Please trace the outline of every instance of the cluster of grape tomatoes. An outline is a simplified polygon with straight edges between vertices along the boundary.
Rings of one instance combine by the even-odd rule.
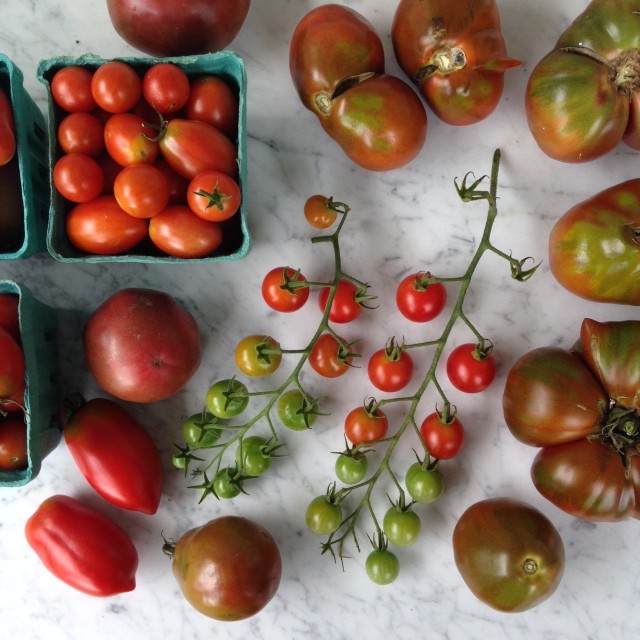
[[[141,71],[125,61],[108,60],[93,69],[82,65],[67,65],[55,70],[50,82],[52,99],[59,110],[56,132],[58,154],[52,168],[52,180],[57,191],[69,205],[65,223],[68,239],[74,247],[89,254],[112,255],[127,253],[149,241],[148,251],[185,259],[208,257],[223,243],[224,223],[239,211],[241,196],[238,173],[237,136],[239,109],[237,92],[223,77],[206,73],[191,77],[180,65],[169,62],[157,62]]]

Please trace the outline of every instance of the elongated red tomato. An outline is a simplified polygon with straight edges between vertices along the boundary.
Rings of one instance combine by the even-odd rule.
[[[233,177],[238,174],[237,153],[235,145],[220,131],[208,123],[192,120],[178,118],[166,122],[158,140],[162,155],[170,166],[178,173],[186,178],[191,179],[201,172],[208,170],[218,170]]]
[[[135,547],[127,534],[121,527],[98,511],[69,496],[54,495],[43,502],[25,524],[25,534],[27,541],[48,570],[65,583],[80,591],[93,596],[105,597],[131,591],[135,588],[135,575],[138,564],[138,555]]]
[[[16,149],[15,128],[12,105],[6,93],[0,87],[0,166],[4,166],[14,157]]]
[[[65,441],[79,469],[95,491],[112,504],[125,509],[151,514],[157,511],[161,497],[164,473],[158,449],[153,439],[143,426],[119,405],[105,398],[95,398],[82,405],[71,417],[64,427]]]

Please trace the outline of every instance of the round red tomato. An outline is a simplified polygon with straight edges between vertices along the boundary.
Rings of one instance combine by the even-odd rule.
[[[312,347],[308,357],[308,361],[311,367],[320,375],[324,377],[331,378],[339,377],[347,372],[352,364],[354,354],[352,353],[348,344],[340,338],[336,338],[333,334],[326,332],[320,335]]]
[[[115,178],[113,188],[113,194],[121,208],[130,215],[140,218],[151,218],[167,207],[169,200],[169,187],[165,176],[161,170],[152,165],[144,163],[140,163],[124,167]]]
[[[50,90],[54,102],[65,111],[70,113],[91,111],[97,106],[91,90],[93,72],[85,67],[75,65],[63,66],[55,72],[50,83]]]
[[[25,469],[28,465],[27,440],[27,428],[23,415],[18,416],[13,416],[0,420],[0,470],[11,471]]]
[[[346,437],[354,447],[363,443],[369,443],[378,441],[382,439],[386,436],[388,429],[388,419],[386,415],[380,408],[373,406],[360,406],[350,411],[345,418],[344,428]]]
[[[145,121],[139,116],[133,113],[128,112],[113,114],[106,122],[104,126],[104,137],[105,147],[109,155],[119,164],[123,166],[138,163],[146,163],[153,164],[158,156],[159,152],[159,143],[152,138],[153,132],[145,125]]]
[[[52,174],[53,183],[57,191],[65,198],[75,203],[88,202],[98,197],[102,192],[104,184],[104,176],[101,168],[97,161],[87,155],[76,153],[69,153],[61,156],[55,163]]]
[[[361,300],[366,298],[366,294],[355,284],[348,280],[341,279],[337,283],[329,314],[329,320],[336,323],[347,323],[356,319],[361,313],[363,308]],[[318,301],[321,311],[325,311],[328,299],[331,291],[331,287],[324,287],[320,290]]]
[[[311,226],[320,229],[326,229],[333,225],[338,215],[337,208],[334,204],[333,200],[322,195],[318,194],[309,197],[305,202],[304,207],[304,214],[307,221]]]
[[[420,427],[420,434],[427,447],[431,456],[437,459],[449,459],[455,457],[460,451],[464,443],[465,437],[463,425],[456,417],[449,417],[446,421],[439,413],[435,412],[426,417]]]
[[[475,343],[467,343],[458,346],[449,355],[446,365],[447,374],[454,387],[464,392],[471,393],[481,392],[489,387],[496,377],[496,367],[495,360],[492,354]]]
[[[197,174],[189,183],[186,194],[188,205],[194,213],[205,220],[220,222],[229,219],[238,211],[241,203],[241,192],[237,182],[232,177],[219,171],[209,170]]]
[[[404,317],[415,322],[426,322],[434,319],[440,314],[446,305],[447,297],[446,288],[442,282],[432,282],[432,275],[428,272],[418,272],[407,276],[401,281],[396,290],[396,305]]]
[[[371,382],[377,389],[386,392],[395,392],[400,390],[407,386],[413,377],[414,367],[413,360],[407,351],[392,344],[373,353],[368,362],[368,375]]]
[[[191,88],[189,98],[185,108],[185,114],[188,119],[202,121],[214,126],[227,136],[230,140],[236,140],[238,131],[239,106],[237,94],[223,78],[213,75],[204,75],[194,79],[191,84]]]
[[[26,368],[25,360],[23,352],[19,344],[8,331],[0,328],[0,398],[9,398],[21,389],[24,384]]]
[[[205,220],[194,214],[189,207],[182,205],[172,205],[152,217],[149,222],[149,236],[154,245],[163,252],[173,257],[189,259],[198,258],[204,258],[211,255],[220,245],[223,239],[222,230],[218,223]]]
[[[137,72],[127,63],[116,60],[111,60],[100,65],[93,73],[91,84],[91,93],[97,105],[109,113],[124,113],[134,108],[142,96],[141,80]]]
[[[302,307],[307,301],[309,297],[309,290],[306,279],[299,271],[289,267],[277,267],[268,272],[264,278],[262,283],[261,290],[263,298],[267,305],[273,309],[280,312],[291,312],[296,311]]]
[[[94,114],[84,112],[71,113],[63,118],[58,125],[57,138],[60,149],[65,153],[78,153],[87,155],[94,158],[101,154],[104,147],[104,125]]]
[[[66,220],[66,233],[71,243],[77,248],[88,253],[100,255],[116,255],[128,252],[138,245],[148,234],[148,224],[146,220],[133,217],[122,210],[113,196],[105,195],[85,203],[78,204],[68,212]]]
[[[172,63],[156,63],[147,69],[142,79],[142,94],[147,103],[157,111],[164,114],[174,113],[182,109],[188,101],[190,92],[190,81],[184,70]]]

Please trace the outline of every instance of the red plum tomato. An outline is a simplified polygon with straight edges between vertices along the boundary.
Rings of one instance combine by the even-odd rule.
[[[232,141],[237,139],[238,132],[239,104],[237,94],[223,78],[213,75],[202,75],[194,79],[191,83],[189,99],[185,107],[185,114],[188,119],[201,121],[213,125],[228,137]]]
[[[142,78],[142,95],[147,103],[155,110],[163,114],[170,114],[180,111],[186,104],[189,98],[190,88],[190,81],[185,71],[175,64],[171,63],[155,63],[147,69]]]
[[[387,435],[388,427],[388,419],[385,413],[379,408],[371,408],[364,406],[353,408],[346,416],[344,424],[345,435],[352,445],[356,446],[365,443],[370,443],[378,441],[382,439]]]
[[[241,201],[241,192],[238,183],[230,176],[217,170],[209,170],[197,174],[190,182],[187,188],[186,195],[188,205],[194,213],[205,220],[220,222],[228,219],[234,215],[240,207]]]
[[[56,189],[63,197],[72,202],[77,203],[88,202],[98,197],[102,192],[104,184],[104,175],[98,162],[88,155],[77,153],[69,153],[61,156],[55,163],[52,174],[53,183]]]
[[[170,194],[168,182],[162,171],[153,165],[142,163],[125,166],[115,177],[113,187],[113,194],[120,207],[129,215],[139,218],[150,218],[158,214],[168,206]]]
[[[137,163],[146,163],[153,164],[159,155],[159,143],[151,137],[143,119],[134,113],[126,112],[112,115],[104,124],[104,139],[106,152],[119,164],[125,166]]]
[[[63,153],[78,153],[87,155],[94,158],[101,154],[104,147],[104,126],[102,121],[92,113],[81,112],[67,114],[60,122],[57,131],[57,141]]]
[[[60,108],[69,113],[84,112],[89,112],[96,108],[97,104],[92,94],[92,84],[93,70],[77,65],[62,66],[55,72],[50,81],[50,89],[53,100]]]
[[[116,60],[110,60],[100,65],[93,73],[91,81],[91,93],[97,105],[109,113],[121,113],[129,111],[135,107],[142,95],[141,80],[135,69],[127,63]]]

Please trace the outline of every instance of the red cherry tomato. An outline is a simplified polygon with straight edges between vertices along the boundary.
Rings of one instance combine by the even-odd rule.
[[[379,350],[373,353],[368,364],[368,375],[371,382],[378,389],[385,392],[393,392],[401,390],[408,385],[413,376],[414,368],[414,364],[412,359],[408,352],[395,346],[391,346]]]
[[[314,344],[310,352],[308,359],[309,365],[320,375],[324,377],[331,378],[339,377],[348,371],[352,363],[353,358],[348,345],[344,340],[338,339],[329,333],[322,333]]]
[[[319,194],[310,196],[305,202],[304,207],[304,214],[308,223],[315,228],[322,229],[329,228],[335,221],[337,217],[337,211],[331,199]]]
[[[186,118],[205,122],[214,126],[225,134],[231,140],[235,140],[237,136],[239,109],[237,94],[222,78],[212,75],[204,75],[192,80],[190,95],[185,108]]]
[[[157,111],[164,114],[175,113],[184,107],[189,99],[190,91],[190,83],[187,74],[177,65],[170,63],[157,63],[148,68],[142,79],[142,94],[147,103]]]
[[[447,295],[445,286],[440,282],[430,282],[431,273],[419,272],[405,277],[398,286],[396,293],[396,303],[399,310],[407,319],[416,322],[426,322],[434,319],[440,314],[446,305]]]
[[[388,429],[388,419],[385,413],[381,409],[374,407],[360,406],[350,411],[346,416],[344,426],[346,438],[355,446],[364,443],[369,443],[378,441],[382,439],[386,436]]]
[[[133,217],[122,210],[113,196],[104,195],[89,202],[78,204],[68,212],[66,222],[66,232],[71,243],[77,248],[88,253],[100,255],[115,255],[128,252],[136,246],[147,236],[148,224],[146,220]]]
[[[27,521],[25,527],[26,539],[46,568],[59,579],[77,590],[93,596],[105,597],[131,591],[135,588],[135,575],[138,565],[138,554],[130,538],[121,527],[98,511],[68,496],[54,495],[44,501]]]
[[[149,514],[155,514],[160,502],[164,475],[162,463],[157,446],[148,432],[126,411],[113,401],[103,398],[95,398],[87,402],[74,412],[65,425],[63,430],[65,441],[80,471],[96,492],[109,502],[121,508]]]
[[[28,465],[27,442],[27,428],[24,418],[21,414],[20,416],[11,416],[0,421],[0,470],[12,471],[25,469]]]
[[[82,66],[70,65],[61,68],[54,73],[50,83],[50,90],[54,102],[65,111],[70,113],[91,111],[97,106],[91,90],[93,72]]]
[[[466,343],[455,348],[448,357],[446,367],[448,377],[452,384],[459,390],[469,393],[481,392],[490,386],[496,375],[496,366],[494,356],[489,352],[484,352],[474,343]]]
[[[26,368],[24,354],[19,344],[8,331],[0,328],[0,398],[4,399],[9,398],[21,389],[24,384]]]
[[[301,308],[307,301],[309,297],[309,288],[306,284],[306,278],[298,271],[290,267],[277,267],[268,272],[263,280],[261,289],[263,298],[269,307],[280,312],[292,312]]]
[[[187,191],[187,202],[192,211],[200,217],[206,220],[221,222],[230,218],[238,211],[241,203],[241,191],[236,181],[228,175],[214,170],[210,170],[199,173],[190,181]]]
[[[71,153],[62,155],[56,162],[53,169],[53,182],[56,189],[64,198],[76,203],[88,202],[99,196],[102,192],[104,184],[104,176],[100,165],[91,157],[84,154]]]
[[[222,241],[222,231],[218,223],[204,220],[196,215],[185,205],[171,205],[149,220],[149,236],[154,245],[166,254],[180,258],[203,258],[212,254],[220,245]]]
[[[456,417],[451,417],[445,421],[443,417],[435,411],[426,417],[420,427],[420,433],[428,449],[431,456],[438,459],[449,459],[455,457],[461,449],[464,443],[465,437],[463,425]]]
[[[116,60],[111,60],[101,65],[94,71],[91,82],[91,93],[97,105],[109,113],[124,113],[134,108],[142,96],[141,80],[136,71],[129,64]]]
[[[128,165],[120,171],[114,180],[113,193],[120,207],[128,214],[139,218],[151,218],[165,209],[169,201],[169,187],[165,176],[159,168],[145,163]]]
[[[347,323],[356,319],[362,311],[363,307],[357,300],[357,296],[359,292],[359,287],[352,282],[347,280],[339,280],[336,289],[329,314],[329,320],[336,323]],[[320,291],[318,298],[320,308],[324,313],[330,292],[330,287],[323,287]]]
[[[105,147],[110,156],[119,164],[123,166],[138,163],[144,163],[153,164],[158,156],[159,152],[159,143],[150,137],[151,131],[140,116],[128,112],[115,114],[108,119],[104,127],[104,137]]]
[[[57,133],[57,139],[61,150],[65,153],[78,153],[87,155],[94,158],[101,154],[104,147],[104,125],[96,115],[85,112],[69,113],[59,122]]]

